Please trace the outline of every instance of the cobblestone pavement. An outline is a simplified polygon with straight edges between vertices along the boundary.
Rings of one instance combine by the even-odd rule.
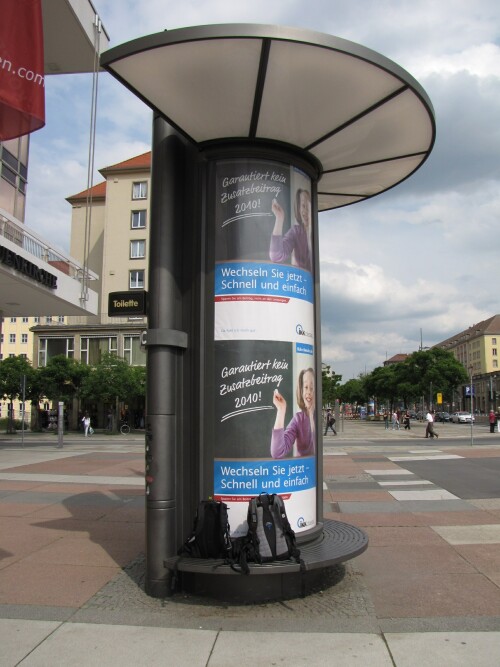
[[[79,434],[65,436],[63,449],[57,449],[54,435],[17,437],[0,436],[0,644],[0,665],[133,664],[156,664],[167,642],[172,659],[164,664],[217,667],[233,664],[237,654],[240,667],[252,664],[273,664],[271,645],[277,651],[276,664],[286,655],[288,665],[327,665],[334,650],[339,665],[393,665],[450,664],[498,667],[500,651],[500,484],[500,434],[489,434],[487,427],[475,425],[471,444],[469,426],[439,425],[440,439],[432,442],[424,438],[425,424],[412,424],[412,432],[387,432],[380,423],[346,423],[338,435],[324,438],[323,515],[361,527],[371,539],[366,553],[332,570],[330,586],[305,598],[257,605],[230,605],[178,593],[162,601],[145,595],[143,464],[143,434],[126,437],[98,435],[86,442]],[[294,651],[289,654],[279,638],[266,633],[295,633]],[[460,479],[475,479],[473,474],[486,476],[481,493],[474,495],[477,486],[461,486]],[[134,628],[150,638],[150,646],[138,656]],[[260,632],[262,639],[243,640],[240,633]],[[240,655],[242,643],[254,647]],[[311,652],[311,632],[318,647]],[[78,646],[78,659],[68,656]],[[125,658],[117,647],[128,647]],[[109,655],[114,640],[117,648]]]

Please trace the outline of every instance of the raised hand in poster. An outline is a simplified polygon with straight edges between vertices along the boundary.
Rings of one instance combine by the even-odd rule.
[[[285,423],[287,404],[285,399],[278,389],[273,390],[273,403],[276,409],[276,417],[271,439],[271,456],[276,459],[286,457],[295,448],[295,456],[310,456],[315,454],[315,382],[314,371],[311,367],[301,371],[298,376],[296,392],[297,403],[300,409],[293,417],[285,429]]]
[[[284,211],[284,228],[285,234],[290,224],[290,167],[276,162],[259,160],[229,160],[219,162],[217,166],[216,181],[216,204],[215,209],[216,223],[215,256],[216,261],[240,260],[263,261],[269,260],[269,241],[275,221],[272,209],[273,199],[278,199]]]
[[[247,459],[263,459],[269,457],[269,436],[274,420],[274,408],[271,400],[272,388],[279,388],[289,401],[293,401],[293,344],[288,342],[279,342],[263,340],[245,340],[215,342],[215,370],[217,381],[217,390],[214,396],[215,436],[215,455],[220,458]]]
[[[275,222],[271,238],[269,254],[270,258],[273,262],[290,263],[311,272],[312,266],[311,233],[311,196],[308,190],[298,188],[295,195],[294,210],[296,224],[291,225],[290,229],[284,234],[285,210],[276,197],[272,203],[272,211],[275,217]]]

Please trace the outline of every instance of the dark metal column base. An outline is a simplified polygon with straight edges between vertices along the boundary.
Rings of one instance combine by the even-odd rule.
[[[190,594],[228,602],[248,604],[290,599],[307,595],[334,583],[336,566],[363,553],[368,548],[368,537],[362,530],[349,524],[331,520],[325,520],[323,530],[318,538],[306,544],[300,545],[301,556],[306,566],[306,571],[301,573],[299,564],[292,560],[269,563],[264,565],[250,564],[250,575],[237,573],[221,560],[211,559],[198,559],[186,557],[166,559],[165,567],[172,571],[177,570],[178,584],[176,589]]]

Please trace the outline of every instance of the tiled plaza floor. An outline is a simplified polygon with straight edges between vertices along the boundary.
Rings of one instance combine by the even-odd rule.
[[[286,659],[287,665],[327,665],[334,651],[337,665],[469,665],[493,667],[500,665],[500,475],[489,480],[484,494],[471,498],[471,489],[455,480],[453,492],[432,480],[448,480],[444,473],[455,463],[465,476],[470,465],[496,467],[500,459],[500,433],[489,439],[479,432],[475,446],[470,446],[465,431],[451,430],[430,447],[418,425],[411,435],[386,432],[372,424],[348,424],[344,432],[324,439],[324,516],[363,527],[371,540],[367,551],[345,565],[345,573],[337,585],[306,598],[251,607],[224,605],[181,595],[159,601],[144,594],[144,543],[143,444],[140,437],[84,440],[70,435],[60,451],[52,438],[27,439],[23,448],[18,441],[0,438],[0,665],[123,665],[158,664],[221,667],[237,662],[241,667]],[[294,632],[293,645],[287,637]]]

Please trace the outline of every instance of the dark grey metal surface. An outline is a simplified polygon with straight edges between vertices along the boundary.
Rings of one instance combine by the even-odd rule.
[[[325,520],[323,530],[319,538],[312,542],[303,545],[299,545],[302,559],[306,566],[306,570],[310,570],[329,567],[353,558],[364,552],[368,546],[368,537],[364,531],[352,525],[332,520]],[[215,575],[229,575],[242,576],[222,560],[214,559],[200,559],[183,556],[165,560],[165,566],[169,569],[175,569],[188,572],[209,572]],[[284,573],[299,573],[300,565],[291,559],[286,561],[277,561],[260,565],[256,563],[248,563],[251,571],[251,576]]]
[[[364,531],[352,525],[337,521],[326,520],[320,537],[312,542],[300,546],[301,557],[305,565],[305,572],[299,564],[292,560],[262,564],[249,563],[250,575],[244,575],[234,570],[222,560],[214,559],[196,559],[183,556],[165,560],[165,567],[170,573],[177,572],[178,580],[177,587],[184,592],[228,602],[249,603],[258,603],[302,597],[320,589],[326,588],[339,580],[339,565],[363,553],[368,548],[368,538]]]
[[[146,548],[147,562],[146,585],[147,592],[154,597],[165,597],[169,587],[165,570],[162,566],[164,557],[175,553],[177,509],[176,459],[178,433],[177,428],[178,415],[181,411],[179,372],[182,362],[181,351],[167,340],[170,332],[181,330],[179,310],[182,267],[179,254],[181,228],[176,224],[183,204],[181,176],[182,176],[183,152],[180,139],[161,118],[155,118],[153,124],[152,188],[151,207],[148,322],[149,328],[155,332],[157,340],[148,348],[147,369],[146,502],[147,531]],[[161,332],[166,333],[161,341]]]

